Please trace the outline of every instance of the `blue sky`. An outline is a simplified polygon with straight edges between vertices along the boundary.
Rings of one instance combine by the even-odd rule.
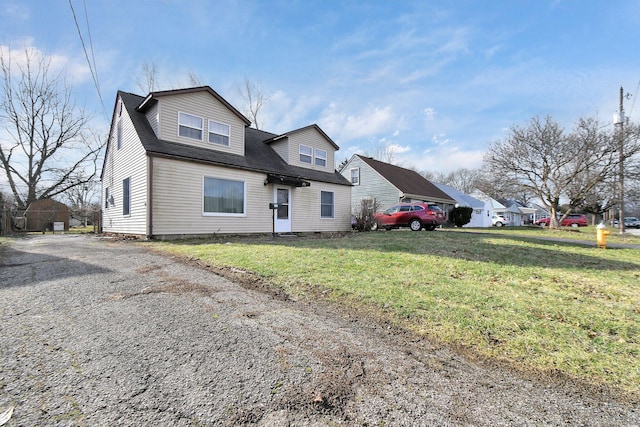
[[[315,122],[339,145],[338,162],[356,153],[371,154],[386,147],[400,164],[426,171],[444,172],[466,167],[479,167],[488,142],[503,139],[511,125],[525,125],[532,117],[549,115],[569,129],[581,116],[596,116],[609,123],[618,107],[620,85],[634,96],[625,103],[627,114],[636,122],[639,114],[635,103],[640,83],[640,0],[622,0],[617,2],[548,0],[528,1],[341,1],[71,0],[88,50],[92,44],[104,110],[93,82],[68,0],[3,0],[0,4],[0,46],[16,52],[28,47],[52,56],[54,66],[65,66],[78,103],[95,113],[94,126],[107,129],[117,89],[144,95],[137,84],[143,62],[156,63],[161,90],[188,86],[191,72],[239,109],[245,109],[239,89],[245,77],[261,86],[261,91],[270,97],[262,112],[262,129],[280,134]]]

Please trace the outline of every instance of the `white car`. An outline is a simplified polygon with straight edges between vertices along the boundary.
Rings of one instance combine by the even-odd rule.
[[[497,227],[501,227],[507,225],[508,225],[509,221],[503,216],[494,214],[492,217],[492,225]]]

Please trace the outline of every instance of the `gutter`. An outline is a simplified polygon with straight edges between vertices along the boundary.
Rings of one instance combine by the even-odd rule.
[[[151,239],[153,235],[153,156],[147,156],[148,160],[148,169],[147,200],[147,214],[148,218],[147,223],[148,223],[147,232],[147,239]]]

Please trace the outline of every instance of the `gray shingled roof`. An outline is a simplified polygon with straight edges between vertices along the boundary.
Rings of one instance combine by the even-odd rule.
[[[294,166],[288,164],[265,142],[279,135],[247,127],[245,129],[245,152],[244,156],[158,139],[155,134],[145,116],[142,112],[137,111],[137,108],[146,98],[119,90],[118,94],[121,98],[144,148],[149,155],[187,161],[237,168],[250,171],[282,175],[298,179],[351,186],[350,182],[336,171],[326,172]]]
[[[455,188],[447,185],[438,183],[433,184],[458,202],[462,206],[466,206],[474,208],[484,208],[484,202],[466,194]]]
[[[426,199],[432,198],[455,203],[453,199],[417,172],[387,163],[379,161],[369,157],[359,156],[362,160],[375,170],[400,191],[406,194],[422,196]]]

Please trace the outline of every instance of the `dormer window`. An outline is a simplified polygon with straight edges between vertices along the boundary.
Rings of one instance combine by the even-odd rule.
[[[327,153],[325,150],[317,149],[316,147],[315,152],[315,165],[317,166],[326,167],[327,161]]]
[[[179,136],[200,140],[202,140],[203,128],[203,119],[199,117],[185,113],[179,112]]]
[[[310,147],[302,145],[300,145],[299,148],[299,156],[300,162],[305,163],[312,164],[313,153],[313,149]]]
[[[230,146],[230,126],[226,124],[221,123],[211,120],[209,120],[208,124],[209,136],[208,138],[209,142],[226,146]]]

